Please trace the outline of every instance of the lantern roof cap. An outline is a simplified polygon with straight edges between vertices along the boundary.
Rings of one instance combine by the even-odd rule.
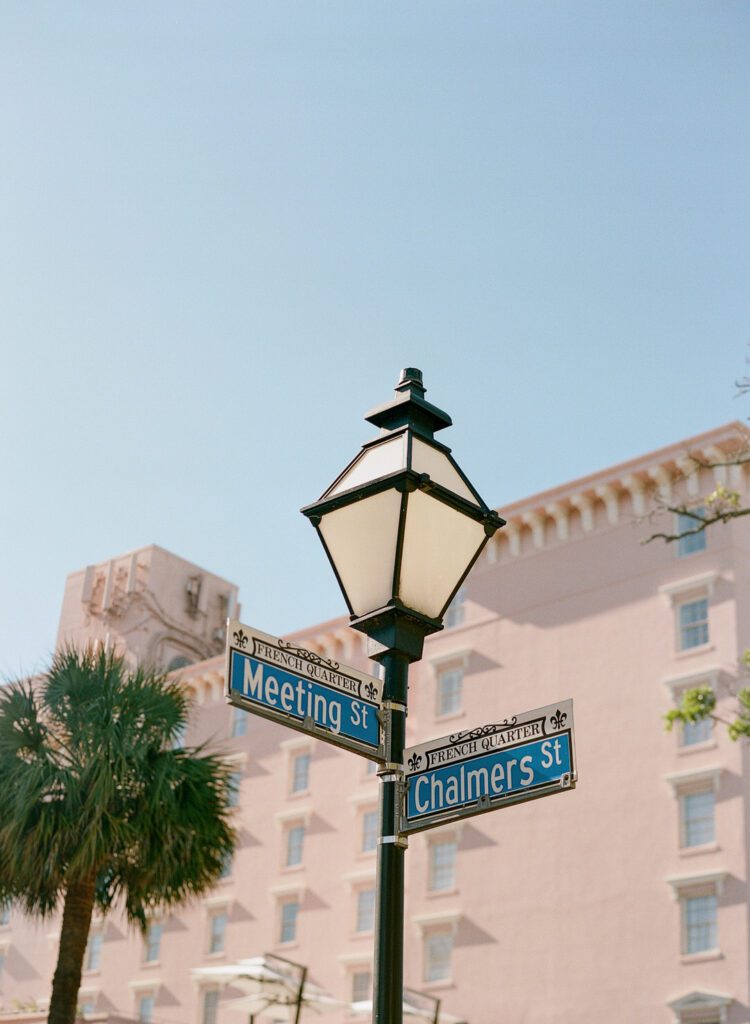
[[[376,407],[365,415],[365,420],[380,428],[384,434],[407,426],[421,436],[432,439],[436,431],[452,425],[452,420],[447,413],[424,399],[425,389],[421,370],[411,367],[403,369],[392,400]]]

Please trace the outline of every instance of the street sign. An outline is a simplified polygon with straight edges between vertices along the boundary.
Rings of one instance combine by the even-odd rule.
[[[577,779],[574,757],[572,699],[564,701],[499,722],[464,731],[410,748],[405,751],[406,793],[401,833],[408,834],[514,803],[525,801],[574,787]]]
[[[382,681],[289,642],[268,635],[235,621],[229,621],[227,629],[227,652],[226,693],[228,701],[235,706],[379,761],[383,760],[379,712],[382,700]]]

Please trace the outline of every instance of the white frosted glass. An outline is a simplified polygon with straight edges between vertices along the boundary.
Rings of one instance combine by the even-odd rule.
[[[413,442],[411,468],[420,473],[427,473],[433,481],[469,501],[476,506],[476,498],[445,454],[414,437]]]
[[[394,491],[385,491],[327,514],[322,519],[319,528],[335,565],[355,615],[362,615],[385,605],[391,598],[401,500],[401,495]]]
[[[365,450],[341,479],[325,496],[329,497],[397,471],[405,466],[405,435],[401,435],[384,443]]]
[[[485,539],[483,524],[470,519],[436,499],[417,490],[409,496],[405,527],[400,584],[398,595],[407,606],[432,618],[438,617],[453,590]]]

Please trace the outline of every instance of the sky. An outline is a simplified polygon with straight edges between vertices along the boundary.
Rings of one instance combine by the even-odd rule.
[[[6,0],[0,5],[0,551],[0,675],[7,679],[45,667],[53,647],[67,573],[154,542],[240,585],[244,621],[270,633],[284,633],[344,613],[344,604],[314,532],[297,510],[317,498],[373,432],[362,416],[390,396],[403,366],[422,368],[429,400],[450,412],[455,426],[441,435],[484,498],[500,510],[514,500],[750,414],[750,398],[736,398],[735,380],[749,372],[750,256],[750,9],[744,1],[370,0],[115,3]]]

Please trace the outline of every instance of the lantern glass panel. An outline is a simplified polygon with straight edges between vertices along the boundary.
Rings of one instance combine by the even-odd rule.
[[[320,522],[319,529],[338,574],[354,615],[360,616],[386,605],[393,595],[393,580],[402,494],[389,489],[326,514]]]
[[[406,436],[403,434],[364,450],[336,484],[326,494],[327,498],[347,490],[403,469],[405,464],[405,450]]]
[[[476,498],[446,454],[415,437],[412,442],[412,453],[411,468],[418,473],[427,473],[433,481],[474,504],[478,504]]]
[[[405,526],[400,582],[398,596],[407,607],[431,618],[439,618],[451,595],[486,538],[483,525],[424,492],[416,491],[409,495]]]

